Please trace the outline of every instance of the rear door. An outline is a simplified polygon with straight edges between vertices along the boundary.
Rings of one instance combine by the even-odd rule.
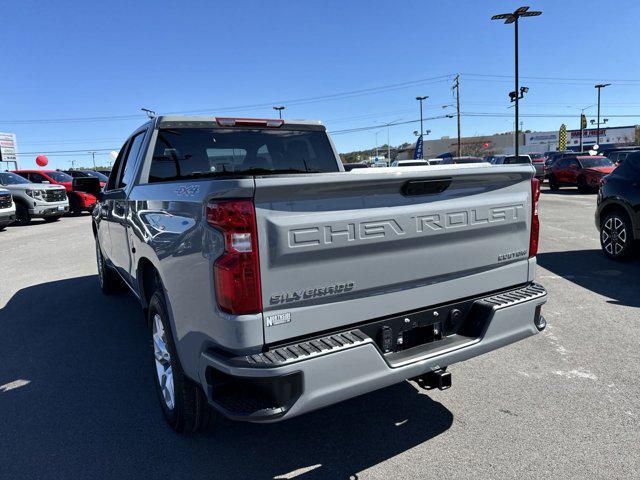
[[[257,178],[255,195],[266,342],[271,343],[458,299],[527,282],[532,169],[525,166],[478,166],[470,165],[435,169],[429,172],[409,172],[379,173],[375,170],[345,173]]]
[[[131,269],[131,254],[127,230],[128,218],[129,211],[127,202],[127,188],[132,184],[137,166],[137,161],[141,152],[147,130],[145,129],[133,135],[127,145],[127,149],[122,159],[122,164],[116,180],[116,189],[106,198],[110,208],[109,229],[112,250],[111,255],[112,261],[123,277],[128,279]]]

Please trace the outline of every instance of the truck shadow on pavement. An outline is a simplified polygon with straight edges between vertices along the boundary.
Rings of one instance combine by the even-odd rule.
[[[137,303],[131,295],[123,294],[107,298],[100,293],[95,275],[34,285],[18,291],[0,312],[0,472],[7,478],[234,478],[294,478],[302,479],[355,478],[356,473],[380,463],[445,432],[453,423],[453,415],[448,409],[404,383],[278,424],[255,425],[221,420],[210,430],[202,434],[186,437],[178,436],[165,425],[156,397],[151,375],[151,343]]]
[[[640,297],[636,280],[640,273],[640,261],[637,257],[626,261],[616,261],[606,258],[600,250],[592,249],[588,250],[581,250],[540,253],[536,256],[538,265],[553,273],[596,293],[610,298],[609,303],[640,308]]]

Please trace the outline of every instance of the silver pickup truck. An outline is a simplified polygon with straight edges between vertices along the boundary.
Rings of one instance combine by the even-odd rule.
[[[321,122],[199,117],[159,116],[135,131],[122,148],[92,217],[100,285],[107,295],[128,286],[144,308],[153,342],[154,376],[163,412],[170,425],[180,432],[194,431],[206,424],[215,410],[232,419],[261,422],[282,420],[411,378],[424,388],[448,388],[452,381],[446,367],[536,334],[546,326],[541,310],[547,292],[534,281],[539,226],[536,206],[540,189],[532,166],[453,165],[344,171],[337,153]]]

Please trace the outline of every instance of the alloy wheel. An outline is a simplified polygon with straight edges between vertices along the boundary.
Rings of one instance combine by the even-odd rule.
[[[603,225],[602,232],[602,246],[607,253],[613,256],[619,256],[625,249],[627,242],[627,229],[623,220],[617,216],[613,216],[608,218],[607,218]]]
[[[170,354],[167,345],[164,327],[160,316],[157,312],[153,318],[153,338],[155,362],[158,385],[159,385],[162,397],[166,406],[169,410],[173,410],[175,405],[175,400],[174,381]]]

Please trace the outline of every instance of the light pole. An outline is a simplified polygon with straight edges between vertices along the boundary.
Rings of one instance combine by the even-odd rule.
[[[374,132],[375,140],[375,161],[377,162],[379,154],[378,147],[378,135],[382,132],[380,131],[376,131],[378,132]]]
[[[538,16],[542,14],[542,11],[529,11],[529,6],[524,6],[517,9],[512,13],[498,14],[490,18],[493,20],[499,20],[504,19],[506,24],[514,23],[515,37],[515,90],[509,94],[511,101],[515,101],[515,131],[514,147],[516,159],[519,154],[519,137],[517,128],[519,121],[519,105],[518,101],[528,89],[524,90],[526,86],[519,90],[518,64],[518,19],[521,17]]]
[[[391,161],[390,142],[390,125],[394,124],[394,123],[399,121],[403,119],[399,118],[385,124],[387,128],[387,161],[389,162]]]
[[[598,84],[594,86],[597,90],[597,136],[596,145],[600,146],[600,105],[601,89],[611,85],[610,83],[606,83],[602,84]]]
[[[420,111],[420,136],[424,135],[423,134],[423,101],[430,97],[426,96],[417,96],[415,99],[419,101]],[[423,153],[421,153],[421,157],[423,158]]]
[[[91,152],[87,152],[92,155],[92,161],[94,168],[95,169],[96,169],[95,158],[95,154],[98,152],[93,151],[89,151]]]
[[[586,123],[586,119],[584,123],[583,122],[584,114],[585,110],[586,110],[594,106],[593,104],[585,107],[581,109],[580,122],[580,140],[579,149],[581,153],[583,150],[583,130]]]
[[[274,106],[273,109],[277,111],[278,111],[279,117],[279,119],[282,119],[282,110],[283,110],[287,107],[283,106]]]

